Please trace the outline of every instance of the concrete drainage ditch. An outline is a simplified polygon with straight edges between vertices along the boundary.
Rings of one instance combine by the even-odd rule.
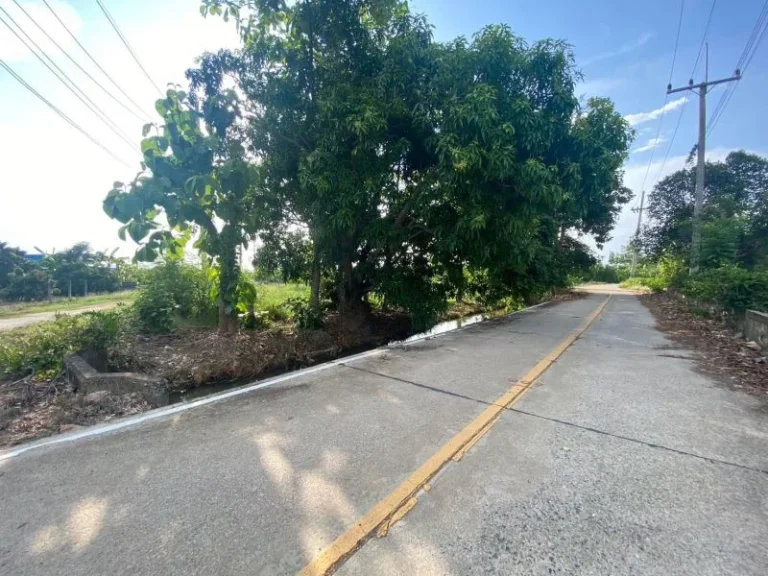
[[[96,392],[105,391],[115,395],[131,394],[136,393],[143,397],[153,408],[169,404],[169,390],[165,380],[141,374],[129,372],[111,372],[107,371],[106,361],[101,358],[99,354],[92,351],[87,351],[82,353],[71,356],[65,360],[65,366],[67,377],[70,382],[80,394],[86,395]]]

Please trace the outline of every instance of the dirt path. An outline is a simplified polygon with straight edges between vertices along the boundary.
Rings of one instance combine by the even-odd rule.
[[[603,283],[586,283],[573,288],[574,291],[578,292],[594,294],[619,295],[640,295],[649,293],[649,289],[639,288],[640,289],[622,288],[619,284]]]
[[[16,317],[6,318],[0,318],[0,332],[23,327],[55,319],[56,314],[81,314],[87,312],[108,310],[117,307],[118,302],[109,302],[111,303],[98,304],[70,310],[42,312],[21,315]]]

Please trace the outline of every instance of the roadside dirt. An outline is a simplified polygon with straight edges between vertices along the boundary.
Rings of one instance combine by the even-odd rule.
[[[664,331],[675,341],[697,352],[699,366],[701,370],[731,387],[764,396],[768,393],[768,350],[757,351],[750,349],[742,336],[729,328],[719,319],[701,317],[691,313],[685,303],[663,294],[643,296],[641,300],[654,316],[660,329]]]
[[[215,329],[182,329],[170,334],[153,336],[139,335],[116,352],[110,360],[119,369],[146,373],[166,378],[172,391],[188,390],[204,385],[264,377],[272,373],[308,366],[345,354],[378,346],[393,340],[403,339],[411,334],[410,320],[402,314],[371,314],[367,322],[350,322],[335,314],[327,316],[325,330],[299,331],[284,327],[266,331],[242,332],[230,335],[219,335]],[[112,395],[100,392],[85,397],[77,393],[61,374],[52,380],[40,381],[30,377],[13,382],[0,382],[0,447],[8,446],[145,411],[153,407],[137,395]]]
[[[208,384],[263,376],[270,373],[312,365],[349,352],[381,345],[392,340],[407,337],[410,333],[410,323],[406,317],[399,315],[373,314],[368,323],[352,326],[336,314],[327,316],[325,330],[304,331],[282,328],[265,331],[242,332],[231,335],[220,335],[213,329],[184,329],[167,335],[139,336],[116,354],[113,360],[120,369],[152,374],[167,379],[172,390],[185,390]]]
[[[95,395],[87,396],[77,395],[70,384],[61,375],[52,380],[37,381],[32,377],[13,382],[0,382],[0,447],[8,446],[106,421],[116,417],[135,414],[151,408],[139,395],[125,395],[117,396],[99,393]]]
[[[327,316],[324,330],[304,331],[283,327],[265,331],[245,331],[230,335],[220,335],[212,328],[185,328],[166,335],[136,335],[109,358],[115,369],[152,374],[166,379],[172,391],[183,392],[208,385],[253,380],[281,372],[313,365],[327,360],[407,338],[412,332],[409,319],[401,314],[375,312],[363,321],[353,321],[332,313]],[[144,400],[135,395],[117,396],[101,393],[84,397],[77,394],[63,376],[42,383],[30,377],[14,382],[0,382],[0,448],[141,412],[152,408]],[[487,312],[483,307],[476,304],[453,305],[446,318],[451,319]],[[582,298],[584,294],[564,292],[551,299],[558,301]]]

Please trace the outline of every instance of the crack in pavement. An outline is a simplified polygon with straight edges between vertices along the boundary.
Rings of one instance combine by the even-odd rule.
[[[768,475],[768,469],[759,468],[697,454],[659,444],[605,431],[600,429],[556,418],[541,415],[511,407],[504,407],[505,410],[527,416],[578,429],[649,447],[663,450],[677,454],[703,460],[709,462],[738,468]],[[405,379],[347,364],[341,363],[340,366],[410,385],[430,391],[439,393],[489,406],[493,406],[497,404],[437,387],[419,383]]]

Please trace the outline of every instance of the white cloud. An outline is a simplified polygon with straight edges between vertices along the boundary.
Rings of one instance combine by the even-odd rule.
[[[651,150],[656,148],[662,143],[667,140],[659,136],[659,138],[649,138],[645,144],[633,150],[632,153],[639,153]]]
[[[657,109],[648,112],[644,112],[626,115],[625,118],[630,125],[633,126],[654,120],[667,112],[674,110],[684,105],[689,100],[685,96],[669,102]]]
[[[636,50],[648,43],[654,35],[652,32],[647,32],[642,34],[634,41],[623,45],[616,50],[608,51],[594,55],[585,59],[581,63],[582,66],[588,66],[591,64],[631,52]]]

